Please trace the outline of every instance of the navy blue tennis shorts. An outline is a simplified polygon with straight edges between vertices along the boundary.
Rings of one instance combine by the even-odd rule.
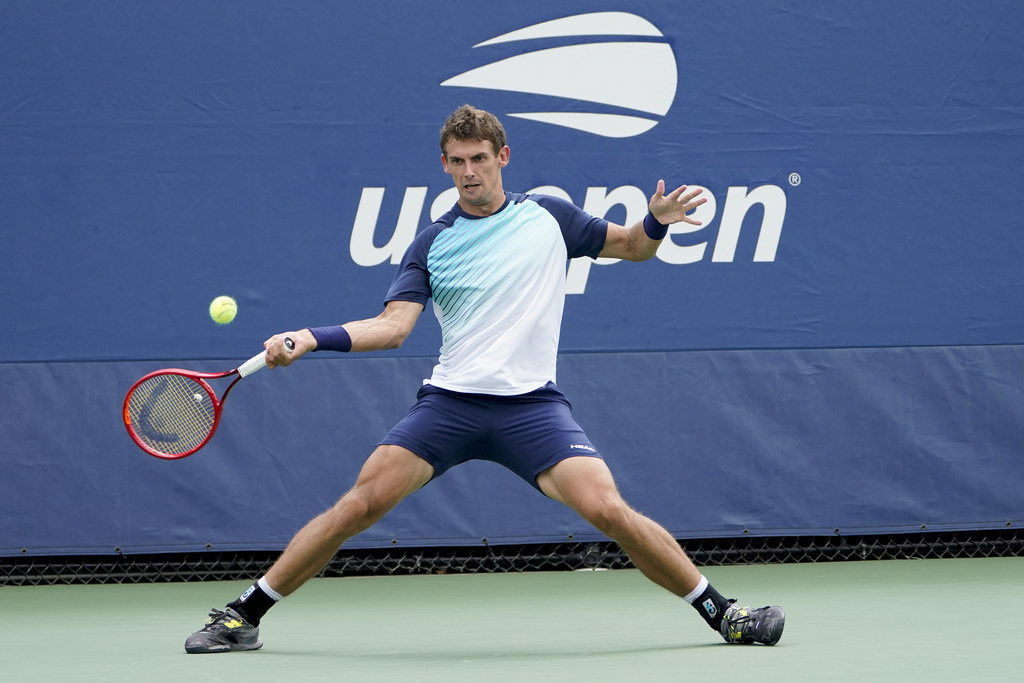
[[[536,478],[540,473],[564,459],[576,456],[601,457],[572,415],[570,403],[552,382],[544,387],[516,397],[453,392],[430,385],[424,385],[417,394],[417,400],[408,413],[389,433],[380,445],[398,445],[411,451],[431,464],[436,478],[455,465],[475,459],[492,461],[506,467],[539,490]]]

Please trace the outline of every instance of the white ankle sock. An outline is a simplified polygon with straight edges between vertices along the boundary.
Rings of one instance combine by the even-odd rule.
[[[261,577],[257,582],[262,591],[276,602],[281,601],[284,597],[272,589],[267,582],[265,577]]]
[[[692,605],[695,600],[705,591],[709,583],[707,579],[702,574],[701,579],[696,588],[683,598],[685,601]],[[265,592],[268,589],[264,588]]]

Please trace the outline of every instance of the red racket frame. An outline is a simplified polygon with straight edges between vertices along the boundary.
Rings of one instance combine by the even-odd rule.
[[[123,402],[122,415],[125,426],[132,440],[145,452],[160,459],[171,460],[181,459],[195,453],[208,443],[217,430],[220,422],[223,405],[231,391],[239,380],[266,366],[265,352],[261,352],[233,370],[217,373],[198,372],[176,368],[171,368],[154,371],[139,379],[128,391]],[[163,375],[177,375],[194,381],[204,389],[212,402],[214,411],[214,420],[209,432],[202,442],[187,451],[177,454],[169,454],[158,451],[147,444],[134,429],[129,409],[129,405],[132,394],[139,386],[148,380]],[[238,375],[224,391],[219,399],[213,389],[205,380],[226,378],[232,375]],[[292,338],[285,336],[283,344],[289,352],[295,349],[295,344]]]
[[[218,373],[204,373],[175,368],[169,368],[152,372],[139,379],[126,394],[123,405],[123,419],[128,432],[133,441],[148,454],[161,459],[174,460],[183,458],[195,453],[208,443],[218,428],[222,412],[224,402],[230,392],[242,377],[236,369],[230,371]],[[171,454],[163,453],[154,449],[145,442],[134,429],[129,410],[129,405],[132,394],[140,385],[151,379],[163,375],[177,375],[193,380],[204,389],[212,402],[214,413],[214,421],[208,434],[200,443],[188,451],[178,454]],[[206,380],[227,378],[234,374],[238,375],[225,390],[219,399],[210,385]]]

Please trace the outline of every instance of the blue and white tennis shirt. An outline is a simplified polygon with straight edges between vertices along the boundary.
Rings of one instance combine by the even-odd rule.
[[[596,258],[604,245],[608,221],[588,214],[571,203],[552,196],[507,193],[505,205],[487,218],[469,215],[457,205],[416,237],[405,254],[385,301],[412,301],[426,305],[429,299],[441,324],[442,338],[439,361],[426,383],[456,392],[501,395],[521,395],[555,381],[557,352],[564,302],[567,259],[585,256]]]

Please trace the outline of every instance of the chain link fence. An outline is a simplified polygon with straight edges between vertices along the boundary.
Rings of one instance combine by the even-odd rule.
[[[680,542],[698,566],[908,559],[1024,556],[1024,535],[1020,530],[1006,529],[869,536],[775,537],[748,537],[724,539],[685,540]],[[409,548],[396,547],[359,550],[342,549],[319,575],[328,577],[495,572],[557,571],[630,568],[634,565],[615,543],[608,542],[558,543],[560,544]],[[280,553],[275,552],[214,552],[79,556],[23,556],[0,558],[0,586],[250,580],[264,574]]]

